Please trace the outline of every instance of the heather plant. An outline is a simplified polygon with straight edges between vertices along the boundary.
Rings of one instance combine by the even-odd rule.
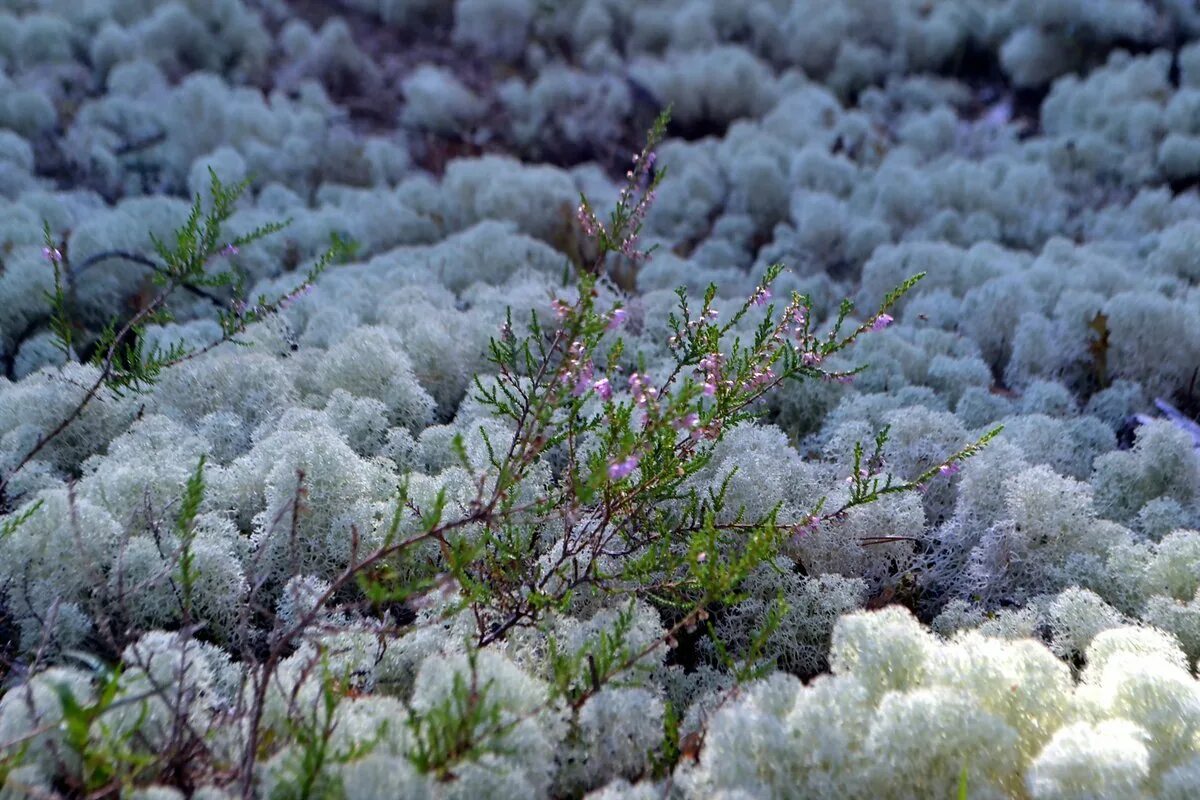
[[[15,476],[83,416],[103,396],[119,397],[152,386],[166,369],[194,359],[227,342],[233,342],[252,325],[276,313],[310,289],[316,278],[347,249],[339,239],[308,271],[297,287],[281,297],[246,299],[244,280],[229,260],[245,247],[283,229],[287,223],[269,223],[226,239],[222,226],[234,215],[238,198],[249,185],[249,180],[227,187],[210,167],[207,205],[198,193],[185,222],[175,232],[173,241],[163,241],[151,235],[156,257],[121,251],[96,253],[79,265],[72,265],[64,243],[56,241],[48,223],[44,225],[43,255],[53,269],[53,288],[45,295],[50,307],[48,324],[56,346],[67,361],[84,360],[94,368],[79,400],[58,423],[38,433],[31,446],[0,474],[0,507],[10,505],[7,490]],[[150,270],[154,290],[130,318],[110,322],[93,341],[86,342],[86,358],[81,358],[71,307],[72,282],[92,265],[114,257]],[[212,301],[220,335],[201,345],[173,341],[162,347],[146,346],[149,328],[173,321],[172,302],[182,292]],[[224,290],[232,297],[227,301],[213,292]]]
[[[234,661],[208,643],[212,560],[211,467],[203,454],[182,486],[172,531],[155,532],[159,552],[139,580],[79,599],[95,617],[90,633],[123,665],[117,674],[97,663],[90,698],[60,692],[70,756],[44,764],[42,776],[102,797],[153,781],[185,788],[219,780],[244,797],[316,797],[339,791],[338,771],[369,759],[397,757],[426,786],[544,794],[552,781],[572,795],[595,787],[611,768],[635,779],[654,761],[660,774],[681,756],[677,741],[653,757],[669,714],[645,683],[681,639],[707,634],[725,667],[741,682],[766,674],[777,658],[821,659],[810,650],[794,657],[773,638],[782,626],[806,628],[776,601],[755,633],[737,630],[729,647],[709,621],[747,598],[748,581],[786,563],[786,546],[889,496],[924,489],[976,453],[996,432],[924,463],[918,475],[893,476],[884,457],[888,430],[852,447],[845,490],[833,491],[805,512],[776,505],[748,510],[727,494],[732,472],[715,483],[695,482],[729,432],[756,420],[769,393],[795,380],[850,383],[864,367],[836,368],[838,353],[890,326],[895,305],[921,276],[905,281],[861,321],[848,300],[825,325],[799,291],[772,303],[782,266],[769,267],[756,288],[721,319],[715,285],[696,298],[681,288],[663,334],[669,359],[651,366],[621,336],[631,317],[608,280],[610,258],[641,264],[651,255],[638,239],[662,172],[654,172],[654,150],[667,126],[665,114],[650,132],[605,223],[584,197],[578,216],[598,255],[553,301],[550,318],[507,316],[487,349],[494,374],[474,380],[473,402],[492,419],[448,438],[453,458],[436,477],[406,476],[390,500],[341,527],[337,502],[358,503],[327,476],[270,472],[264,489],[272,499],[236,582],[238,618],[221,620],[221,637]],[[339,251],[330,251],[288,295],[219,311],[220,341],[199,349],[143,350],[145,326],[166,319],[173,291],[228,288],[234,274],[208,263],[278,229],[269,225],[223,245],[219,230],[241,188],[227,189],[213,174],[209,214],[197,202],[173,245],[159,244],[161,290],[137,316],[99,338],[98,377],[75,417],[102,391],[133,394],[280,311],[306,290]],[[395,735],[351,736],[346,708],[387,671],[388,655],[424,638],[436,646],[409,683]],[[132,642],[123,626],[136,594],[155,587],[169,588],[159,601],[177,633],[149,632]],[[52,323],[67,356],[75,351],[64,268],[54,286]],[[298,413],[289,424],[309,433],[307,447],[346,449],[340,441],[321,444],[325,424]],[[15,543],[43,509],[34,503],[4,523]],[[795,647],[818,648],[831,623],[825,619],[803,634]],[[557,764],[553,742],[567,730],[576,766]],[[25,731],[6,750],[12,775],[23,769]],[[638,723],[632,707],[656,707],[652,734]],[[512,659],[530,645],[543,655],[521,668]],[[57,268],[67,258],[49,241],[46,255]],[[58,498],[74,516],[79,501],[70,490]],[[570,623],[575,616],[592,618],[583,629]]]

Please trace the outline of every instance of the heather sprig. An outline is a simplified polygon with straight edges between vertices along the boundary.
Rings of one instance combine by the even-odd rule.
[[[70,315],[70,276],[108,257],[120,258],[149,267],[156,291],[128,319],[109,322],[91,345],[89,361],[99,372],[74,408],[53,428],[41,434],[32,446],[0,478],[0,508],[4,505],[7,489],[13,477],[80,418],[88,407],[106,392],[119,396],[127,392],[140,392],[155,384],[164,370],[197,357],[225,343],[232,342],[253,323],[275,314],[306,292],[323,271],[351,251],[347,243],[334,235],[331,246],[306,272],[299,286],[279,298],[258,297],[251,307],[244,298],[244,278],[228,261],[228,256],[257,241],[285,229],[289,221],[268,223],[227,241],[223,237],[224,224],[234,215],[238,199],[249,186],[249,179],[227,187],[210,168],[210,200],[207,205],[197,193],[187,217],[169,242],[151,236],[157,260],[138,254],[115,251],[94,255],[74,270],[62,246],[54,241],[48,224],[44,225],[44,255],[54,271],[54,289],[46,295],[51,307],[49,322],[56,346],[69,361],[76,358],[75,328]],[[172,322],[171,300],[182,289],[220,304],[214,290],[232,292],[231,309],[216,312],[222,335],[208,343],[197,347],[176,343],[163,348],[145,346],[147,328]]]
[[[633,156],[616,204],[610,213],[607,224],[601,221],[586,196],[581,194],[576,216],[584,234],[597,244],[599,250],[598,267],[609,253],[618,253],[634,262],[644,261],[653,253],[654,247],[644,249],[640,248],[640,237],[647,213],[654,202],[656,190],[666,174],[666,169],[657,165],[656,149],[665,136],[670,120],[669,107],[658,116],[648,134],[645,146]]]

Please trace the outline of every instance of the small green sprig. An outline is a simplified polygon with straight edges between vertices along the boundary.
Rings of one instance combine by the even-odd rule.
[[[177,518],[176,529],[179,540],[179,552],[176,569],[184,623],[188,625],[192,620],[193,594],[196,581],[199,576],[196,569],[195,556],[192,548],[195,537],[195,522],[205,495],[204,469],[206,464],[207,456],[202,454],[196,468],[186,483],[179,514]]]
[[[426,709],[412,712],[406,722],[414,742],[406,757],[421,772],[445,780],[452,778],[455,766],[466,761],[475,761],[487,754],[506,754],[499,735],[506,730],[502,705],[490,695],[491,681],[480,681],[477,650],[467,649],[469,678],[456,670],[448,694]]]
[[[576,217],[585,235],[595,241],[599,251],[593,273],[598,274],[609,253],[618,253],[635,262],[646,260],[654,252],[654,246],[644,250],[639,247],[640,238],[646,215],[653,204],[656,190],[666,174],[666,169],[657,166],[656,149],[665,137],[672,111],[668,108],[659,114],[648,133],[644,147],[634,155],[632,164],[625,174],[625,182],[619,194],[617,203],[609,214],[607,224],[601,222],[586,196],[581,193]]]
[[[61,247],[54,239],[48,222],[43,222],[43,254],[52,266],[54,277],[53,290],[44,294],[51,308],[49,323],[55,346],[69,360],[75,358],[73,325],[71,319],[64,267],[65,259]]]
[[[168,241],[150,237],[158,262],[138,254],[115,252],[91,257],[89,264],[106,257],[120,257],[151,268],[155,294],[127,320],[110,322],[99,334],[88,360],[99,372],[72,410],[54,427],[40,436],[30,449],[0,479],[0,509],[7,503],[7,490],[14,476],[34,459],[49,443],[64,433],[105,390],[117,396],[143,391],[154,384],[165,370],[200,356],[227,342],[235,342],[248,326],[280,311],[311,288],[322,272],[354,251],[350,244],[335,235],[328,250],[307,270],[299,286],[283,296],[271,299],[261,295],[251,307],[243,298],[245,278],[228,262],[241,248],[284,229],[290,220],[264,224],[227,242],[223,237],[224,224],[233,216],[238,200],[249,186],[249,180],[226,186],[211,168],[208,206],[197,193],[187,217]],[[181,288],[215,301],[214,289],[232,290],[231,310],[217,312],[221,337],[199,347],[176,343],[163,348],[145,346],[148,326],[167,324],[173,320],[169,301]],[[76,358],[74,327],[70,315],[70,261],[53,238],[48,224],[43,224],[44,255],[54,268],[54,289],[46,294],[50,305],[49,323],[56,345],[70,361]]]

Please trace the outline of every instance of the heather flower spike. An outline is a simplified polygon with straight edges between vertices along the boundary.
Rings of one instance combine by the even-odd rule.
[[[894,320],[892,316],[883,312],[877,316],[870,325],[870,330],[874,332],[878,332],[883,330],[890,326]]]
[[[669,109],[661,114],[650,131],[644,149],[632,157],[632,167],[625,172],[625,183],[618,193],[618,202],[606,224],[599,219],[586,198],[582,197],[576,212],[576,218],[585,236],[596,241],[600,251],[593,269],[596,273],[601,269],[609,253],[618,253],[631,262],[640,263],[648,259],[655,248],[642,248],[640,238],[645,219],[656,198],[655,190],[666,172],[655,169],[656,157],[654,150],[665,136],[670,114]]]
[[[607,473],[610,480],[617,481],[621,480],[629,476],[639,466],[639,458],[635,455],[631,455],[624,459],[614,461],[609,466]]]

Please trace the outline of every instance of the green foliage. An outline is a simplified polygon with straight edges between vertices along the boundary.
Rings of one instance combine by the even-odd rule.
[[[2,541],[10,536],[14,533],[40,510],[45,502],[41,500],[37,500],[21,513],[12,515],[0,522],[0,541]]]
[[[52,292],[46,293],[46,298],[51,306],[50,327],[57,348],[69,359],[74,358],[74,333],[72,324],[64,273],[62,252],[58,243],[54,240],[49,224],[44,222],[43,229],[44,253],[52,265],[54,276],[54,287]]]
[[[573,708],[578,709],[592,696],[636,661],[639,654],[634,653],[628,640],[634,619],[635,610],[632,604],[619,611],[612,625],[603,629],[583,647],[573,652],[562,652],[555,636],[548,637],[548,660],[553,694],[565,700]]]
[[[679,713],[674,704],[668,701],[665,706],[663,721],[663,740],[658,750],[652,754],[651,762],[653,775],[657,778],[664,778],[670,774],[678,763],[682,755],[680,744],[681,739],[680,725],[681,721]]]
[[[194,524],[204,497],[205,489],[203,472],[207,457],[202,455],[195,470],[186,485],[176,525],[180,543],[179,555],[177,561],[177,575],[185,624],[191,621],[193,591],[197,577],[194,554],[192,548],[195,535]]]
[[[749,644],[741,661],[734,659],[712,625],[708,625],[709,636],[713,643],[720,661],[734,676],[739,684],[748,682],[765,676],[775,668],[774,660],[765,659],[764,654],[772,637],[779,629],[790,608],[781,592],[768,608],[761,623],[751,636]]]
[[[387,733],[387,722],[383,723],[370,741],[343,748],[336,748],[333,741],[337,726],[337,709],[348,693],[348,683],[334,674],[327,658],[323,656],[320,663],[319,695],[311,708],[301,710],[299,718],[295,715],[288,716],[285,742],[290,746],[282,768],[283,774],[274,782],[270,800],[335,800],[343,796],[340,779],[334,767],[357,760],[369,754]]]
[[[456,670],[449,693],[427,709],[411,714],[407,723],[415,742],[408,754],[409,761],[421,772],[444,780],[452,778],[455,765],[467,761],[477,760],[486,753],[505,754],[497,739],[505,728],[502,706],[488,694],[492,683],[480,680],[476,651],[468,650],[468,678]]]
[[[145,717],[147,708],[143,703],[141,720],[118,736],[108,735],[96,737],[97,730],[108,732],[103,719],[104,715],[118,706],[130,702],[131,698],[119,698],[122,671],[119,665],[113,667],[97,664],[95,668],[96,690],[94,699],[82,703],[64,682],[53,687],[61,706],[62,719],[60,725],[64,746],[77,757],[81,766],[77,789],[89,796],[115,796],[119,787],[131,785],[142,774],[152,773],[157,756],[136,747],[137,729]]]

